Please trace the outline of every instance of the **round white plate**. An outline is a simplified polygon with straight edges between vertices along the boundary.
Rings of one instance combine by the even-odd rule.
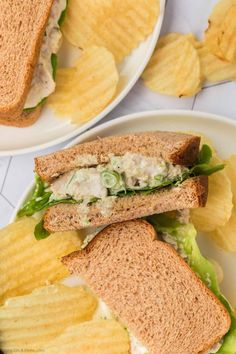
[[[32,126],[25,128],[20,128],[0,126],[0,156],[16,155],[35,151],[55,145],[63,142],[80,134],[88,129],[103,118],[117,106],[120,102],[129,92],[139,78],[150,58],[152,54],[159,36],[164,16],[165,4],[165,0],[160,0],[160,14],[152,34],[131,53],[118,68],[121,78],[121,82],[118,95],[113,100],[101,113],[86,123],[80,126],[71,124],[69,120],[62,119],[58,119],[52,111],[45,107],[37,122]],[[71,65],[75,58],[79,56],[79,50],[64,42],[59,54],[59,64],[63,66]]]
[[[143,131],[165,130],[176,131],[192,131],[204,133],[212,140],[218,152],[222,158],[226,158],[230,155],[236,152],[236,122],[223,117],[200,112],[171,110],[169,111],[161,111],[147,112],[125,116],[109,122],[94,128],[77,138],[71,143],[67,147],[83,142],[106,136],[125,133]],[[198,241],[203,255],[216,260],[220,263],[224,271],[224,279],[221,286],[223,292],[231,302],[234,307],[236,307],[236,276],[236,253],[227,253],[221,250],[209,239],[203,235],[199,235]],[[24,202],[28,195],[32,189],[33,185],[31,185],[24,195],[16,209],[16,212]],[[10,221],[14,221],[16,214],[15,213]]]

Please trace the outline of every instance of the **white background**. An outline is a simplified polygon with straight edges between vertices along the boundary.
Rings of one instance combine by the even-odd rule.
[[[236,120],[236,84],[231,82],[227,82],[214,85],[206,85],[202,91],[194,97],[185,99],[180,99],[163,96],[153,93],[144,87],[141,79],[122,103],[110,114],[101,123],[113,118],[130,113],[148,110],[161,109],[186,109],[204,111],[223,115]],[[18,201],[33,178],[33,168],[34,164],[33,160],[34,156],[57,150],[66,144],[61,144],[49,149],[31,154],[13,157],[0,158],[0,227],[5,226],[8,222]],[[200,38],[207,25],[207,19],[216,0],[167,0],[165,18],[162,33],[174,31],[186,33],[191,31]]]

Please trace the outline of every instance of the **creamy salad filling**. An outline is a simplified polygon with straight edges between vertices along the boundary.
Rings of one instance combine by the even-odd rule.
[[[52,193],[50,197],[50,202],[71,199],[78,203],[77,208],[77,214],[81,224],[86,228],[90,225],[88,216],[90,204],[95,202],[100,211],[103,216],[109,216],[112,211],[113,205],[117,197],[128,195],[140,192],[149,193],[155,190],[184,180],[184,174],[188,172],[188,168],[178,165],[174,165],[159,158],[155,157],[149,157],[128,152],[121,156],[110,155],[108,163],[87,168],[81,168],[66,173],[56,179],[49,187],[49,191]]]
[[[38,62],[35,68],[31,85],[30,90],[25,103],[24,109],[28,109],[36,107],[42,100],[50,95],[55,89],[55,85],[53,69],[52,62],[52,55],[57,53],[60,47],[62,38],[62,34],[60,28],[59,22],[61,15],[66,8],[67,4],[67,0],[54,0],[43,40]]]
[[[139,192],[148,193],[156,189],[170,185],[174,182],[181,181],[185,178],[184,175],[188,170],[187,168],[179,165],[174,165],[159,158],[155,157],[149,157],[138,154],[128,153],[121,156],[117,156],[111,155],[108,164],[98,165],[93,167],[77,169],[64,174],[56,179],[49,187],[49,191],[51,192],[50,201],[65,200],[70,198],[78,202],[77,209],[79,219],[81,224],[85,227],[89,226],[88,214],[90,204],[95,202],[100,211],[103,216],[109,216],[112,211],[113,205],[117,197]]]
[[[116,318],[105,302],[100,299],[98,299],[98,305],[96,310],[93,316],[93,320],[102,319],[116,319]],[[127,328],[128,334],[129,332],[130,344],[130,353],[133,354],[149,354],[148,349],[130,332]],[[220,342],[214,345],[211,349],[204,353],[206,354],[210,354],[217,353],[220,348],[222,345],[222,341],[220,341]]]
[[[116,319],[116,318],[109,308],[107,305],[105,305],[107,304],[100,299],[98,301],[98,305],[95,313],[93,317],[93,319]],[[148,350],[147,349],[135,336],[131,334],[129,330],[128,330],[130,341],[130,353],[133,354],[148,354]]]
[[[91,198],[103,199],[109,196],[116,196],[122,193],[126,193],[130,191],[146,191],[167,185],[174,181],[183,179],[184,173],[188,171],[188,168],[178,165],[174,165],[159,158],[155,157],[148,157],[138,154],[127,153],[122,156],[110,156],[110,163],[93,167],[74,170],[64,174],[53,182],[50,187],[53,199],[61,199],[71,197],[78,201]]]
[[[150,157],[139,154],[128,152],[121,156],[117,156],[113,154],[97,156],[99,155],[84,154],[77,156],[73,162],[76,167],[75,169],[62,175],[56,171],[52,177],[54,181],[49,184],[43,181],[39,175],[35,174],[35,187],[33,192],[24,205],[17,213],[18,217],[31,216],[37,213],[59,204],[74,204],[74,210],[78,212],[77,214],[82,226],[87,228],[90,224],[88,216],[91,204],[96,203],[96,208],[99,209],[99,213],[108,217],[110,216],[118,197],[131,196],[138,194],[147,195],[166,187],[177,187],[185,180],[192,177],[203,176],[208,176],[223,169],[224,165],[211,165],[212,152],[209,146],[204,144],[199,152],[198,158],[196,162],[193,166],[186,167],[172,164],[157,157]],[[43,217],[35,227],[34,235],[38,241],[51,235],[44,227]],[[189,216],[182,213],[182,219],[183,221]]]
[[[205,352],[205,354],[210,354],[217,353],[221,347],[222,345],[222,341],[220,341],[220,342],[214,345],[209,351]]]

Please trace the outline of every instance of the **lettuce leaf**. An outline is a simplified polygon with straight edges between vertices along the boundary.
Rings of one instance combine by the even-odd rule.
[[[66,2],[66,7],[62,12],[58,22],[58,25],[61,27],[65,20],[66,15],[68,7],[68,0]]]
[[[22,208],[18,211],[17,216],[20,217],[27,216],[31,216],[35,213],[55,205],[63,203],[66,204],[76,204],[80,202],[76,201],[72,198],[56,200],[50,200],[50,198],[52,194],[52,192],[48,191],[48,185],[43,182],[40,177],[36,174],[35,177],[35,185],[33,193],[29,198]]]
[[[196,241],[197,232],[192,224],[182,224],[176,220],[165,214],[150,216],[147,219],[154,227],[157,233],[160,233],[164,235],[168,235],[180,254],[182,254],[189,265],[205,284],[219,299],[229,312],[231,319],[231,326],[229,331],[224,337],[222,346],[217,353],[220,354],[236,354],[236,316],[231,306],[220,290],[215,270],[211,262],[202,256]]]

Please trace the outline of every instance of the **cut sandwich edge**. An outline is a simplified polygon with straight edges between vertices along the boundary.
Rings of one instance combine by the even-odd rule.
[[[30,112],[23,112],[18,116],[15,118],[1,119],[0,117],[0,124],[2,125],[9,126],[13,126],[18,128],[31,126],[33,124],[37,121],[41,113],[42,109],[42,107],[38,107],[36,108]]]
[[[135,196],[119,197],[115,199],[109,214],[104,215],[97,205],[97,202],[88,207],[88,216],[89,224],[85,225],[82,220],[82,212],[80,212],[80,204],[58,204],[47,209],[44,215],[44,228],[50,232],[75,230],[79,230],[89,226],[97,227],[119,222],[140,218],[169,211],[180,209],[191,209],[205,206],[207,200],[208,190],[208,176],[199,176],[197,177],[192,177],[186,180],[180,185],[176,187],[167,187],[147,195],[136,194]]]

